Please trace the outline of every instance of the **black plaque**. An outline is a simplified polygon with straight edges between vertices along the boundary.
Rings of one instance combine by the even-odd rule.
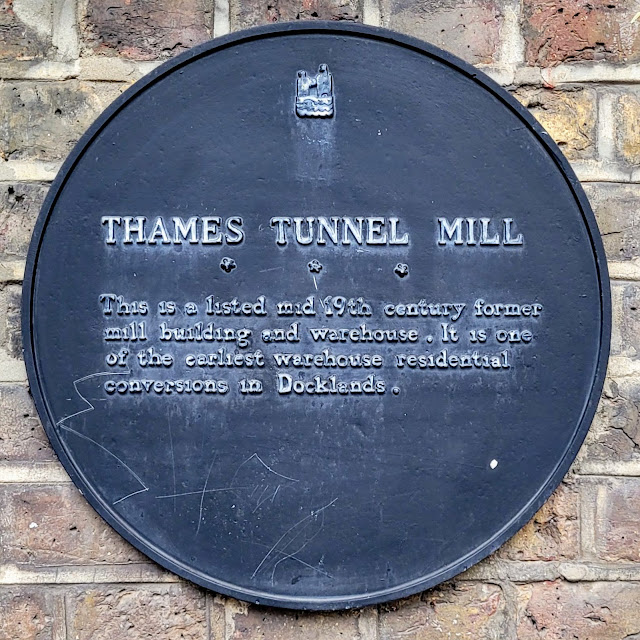
[[[313,23],[263,28],[215,40],[164,64],[123,94],[84,135],[55,180],[35,229],[24,286],[25,356],[33,395],[52,444],[71,477],[96,510],[130,542],[165,567],[203,586],[250,601],[302,609],[335,609],[380,602],[419,591],[451,577],[488,555],[523,525],[545,501],[569,467],[589,427],[602,386],[609,347],[610,305],[606,264],[594,217],[574,174],[547,134],[515,100],[480,72],[430,45],[377,28]]]

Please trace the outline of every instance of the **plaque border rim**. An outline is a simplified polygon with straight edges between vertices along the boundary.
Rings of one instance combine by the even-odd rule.
[[[485,73],[454,55],[419,39],[383,28],[355,23],[339,23],[324,21],[302,21],[267,25],[236,32],[207,41],[163,63],[130,86],[104,110],[80,138],[65,160],[51,184],[35,224],[27,254],[22,293],[22,342],[29,387],[38,413],[54,451],[76,487],[98,513],[118,534],[160,566],[198,585],[219,593],[253,603],[297,610],[333,611],[384,603],[419,593],[454,577],[493,553],[526,524],[557,488],[574,461],[591,425],[604,386],[610,350],[612,318],[610,284],[606,256],[595,217],[583,188],[569,163],[549,134],[519,102]],[[389,588],[361,594],[305,597],[280,595],[249,589],[197,572],[179,562],[135,531],[116,511],[101,498],[67,452],[59,436],[40,385],[31,320],[33,311],[32,300],[39,253],[46,225],[68,177],[92,142],[127,103],[165,76],[195,60],[245,42],[291,34],[323,34],[365,38],[397,45],[436,60],[469,78],[500,101],[520,119],[543,146],[562,174],[578,205],[589,237],[600,288],[600,344],[591,389],[569,444],[552,473],[538,491],[505,526],[473,551],[435,573]]]

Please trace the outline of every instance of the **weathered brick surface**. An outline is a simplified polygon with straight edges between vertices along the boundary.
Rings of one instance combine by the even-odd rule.
[[[230,11],[231,25],[233,29],[242,29],[269,23],[302,20],[311,20],[315,19],[337,21],[362,21],[362,11],[361,0],[230,0]]]
[[[143,2],[127,0],[81,0],[82,14],[80,25],[85,55],[92,54],[120,55],[127,58],[139,60],[148,60],[171,57],[211,38],[212,32],[212,10],[214,3],[203,0],[147,0]]]
[[[2,534],[2,544],[0,548],[0,562],[25,563],[32,565],[80,565],[108,563],[144,562],[144,557],[127,543],[97,515],[72,485],[28,485],[6,484],[0,486],[0,530]]]
[[[578,493],[574,485],[562,484],[526,526],[521,530],[499,550],[498,557],[513,560],[521,560],[525,561],[542,560],[546,561],[575,559],[579,554]]]
[[[0,259],[25,259],[34,225],[40,208],[48,190],[48,185],[37,183],[5,183],[0,185]]]
[[[0,460],[22,461],[29,462],[54,460],[55,456],[44,431],[38,418],[35,407],[26,387],[22,385],[6,384],[0,384]]]
[[[556,581],[531,584],[518,587],[518,640],[596,640],[632,640],[640,630],[640,583],[580,583],[576,584]]]
[[[579,469],[588,465],[598,465],[605,466],[610,463],[640,462],[640,382],[632,378],[618,381],[608,380],[605,384],[603,396],[597,410],[594,420],[578,458]]]
[[[593,157],[595,153],[596,127],[596,95],[594,90],[579,88],[571,90],[554,90],[542,88],[520,88],[514,92],[514,96],[527,108],[548,132],[566,156],[571,160],[585,159]]]
[[[0,84],[0,160],[7,160],[60,160],[65,158],[77,140],[94,120],[127,86],[114,83],[96,83],[69,81],[44,83],[22,82]]]
[[[360,612],[342,612],[329,614],[323,613],[304,613],[290,612],[264,607],[246,606],[236,602],[232,607],[232,632],[229,640],[297,640],[303,638],[307,640],[369,640],[362,637],[359,628]]]
[[[440,640],[444,638],[454,638],[462,640],[500,640],[506,637],[507,611],[504,595],[499,585],[462,582],[447,584],[416,597],[382,606],[380,611],[379,628],[379,640]]]
[[[0,285],[0,347],[4,350],[13,358],[22,359],[21,320],[21,286],[16,284]]]
[[[629,260],[640,256],[640,186],[609,183],[586,183],[584,187],[596,217],[608,260]]]
[[[208,640],[205,597],[204,592],[186,584],[172,584],[125,587],[111,586],[82,589],[68,594],[66,600],[68,620],[68,637],[77,640],[114,640],[118,639],[137,640]],[[214,637],[210,640],[219,640]]]
[[[438,0],[426,2],[422,0],[381,0],[385,26],[390,28],[428,41],[474,64],[491,64],[497,60],[500,41],[500,32],[503,21],[504,0]]]
[[[594,541],[596,554],[598,558],[609,561],[640,562],[640,478],[615,478],[601,481],[591,487],[595,508],[595,532]]]
[[[611,289],[613,316],[613,321],[611,343],[611,355],[623,355],[629,357],[638,357],[640,353],[640,283],[613,283]]]
[[[632,165],[636,165],[640,163],[640,95],[633,93],[629,93],[618,96],[616,103],[615,114],[615,138],[617,151],[621,159],[625,162]]]
[[[0,589],[0,640],[58,640],[60,634],[54,632],[63,628],[63,612],[61,606],[61,599],[50,591],[41,588],[21,586],[11,586]]]
[[[11,60],[28,60],[41,59],[52,53],[52,0],[47,0],[36,2],[25,0],[0,0],[0,61]]]
[[[233,600],[216,595],[211,594],[207,599],[208,608],[207,612],[208,618],[209,635],[208,640],[228,640],[227,625],[226,621],[227,617],[227,603]]]
[[[617,63],[637,61],[640,57],[640,29],[638,23],[631,21],[637,9],[634,3],[604,0],[523,0],[523,34],[525,41],[525,54],[527,63],[531,65],[548,66],[560,63],[604,60]]]

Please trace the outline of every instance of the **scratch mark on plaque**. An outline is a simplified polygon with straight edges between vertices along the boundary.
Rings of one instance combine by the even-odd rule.
[[[170,443],[171,459],[172,466],[173,486],[173,491],[175,495],[177,489],[176,478],[176,473],[175,460],[173,440],[172,435],[171,416],[168,416],[168,423]],[[174,497],[173,504],[173,508],[174,514],[176,511],[176,501]]]
[[[129,498],[141,493],[148,491],[148,488],[144,488],[139,490],[131,493],[119,499],[112,503],[112,505],[115,505]]]
[[[318,289],[317,283],[315,275],[311,276],[313,277],[313,281],[315,286],[316,292]]]
[[[301,564],[306,567],[321,574],[333,579],[333,576],[324,570],[316,566],[311,565],[295,555],[296,554],[291,554],[289,558],[300,563]],[[279,554],[284,556],[289,555],[284,552],[280,551],[275,552]],[[269,546],[253,542],[256,544],[265,548]]]
[[[278,567],[284,561],[294,557],[299,553],[314,539],[320,534],[324,527],[324,512],[320,513],[321,519],[319,528],[310,537],[306,538],[302,544],[294,551],[291,553],[285,553],[286,549],[311,525],[313,521],[307,522],[285,546],[280,550],[283,556],[282,558],[275,562],[271,575],[271,580],[272,586],[275,582],[275,574]]]
[[[205,483],[203,487],[200,502],[199,513],[198,524],[196,532],[196,536],[198,535],[201,525],[202,521],[203,507],[204,500],[210,475],[217,458],[217,452],[213,458],[206,477]]]
[[[290,559],[294,560],[311,569],[333,580],[333,576],[324,570],[310,564],[304,561],[298,557],[294,554],[289,554],[285,557],[280,560]],[[282,552],[279,552],[283,555],[286,555]],[[272,577],[272,585],[273,583],[273,575]],[[275,567],[274,570],[275,573]]]
[[[147,486],[135,472],[120,458],[104,446],[88,436],[65,425],[66,421],[83,414],[95,410],[95,406],[80,392],[77,385],[82,382],[98,377],[114,375],[127,375],[131,373],[129,369],[119,372],[108,371],[106,372],[97,372],[72,381],[76,394],[88,405],[85,409],[64,417],[56,423],[56,427],[73,434],[87,441],[91,442],[119,462],[136,480],[141,485],[142,489],[131,493],[119,499],[111,504],[115,505],[135,495],[145,492],[149,490]]]
[[[317,519],[320,514],[337,502],[338,498],[337,497],[324,506],[310,513],[310,514],[303,518],[291,527],[280,537],[263,558],[254,571],[251,578],[254,578],[273,553],[279,553],[288,547],[310,523],[308,522],[313,518]],[[303,523],[308,523],[281,549],[283,550],[277,548],[289,534]],[[304,544],[306,545],[310,540],[309,540]],[[299,553],[298,549],[295,553]]]
[[[158,499],[172,499],[193,496],[200,496],[199,528],[201,528],[204,499],[207,494],[226,492],[235,493],[239,499],[248,499],[252,503],[252,513],[256,512],[261,506],[269,501],[274,502],[276,497],[282,488],[288,485],[284,482],[299,482],[299,480],[290,477],[276,471],[263,460],[258,454],[254,453],[242,462],[237,468],[228,486],[218,487],[209,487],[214,460],[209,468],[204,485],[201,489],[179,492],[175,492],[154,497]],[[276,483],[264,478],[254,481],[249,478],[244,478],[241,484],[235,484],[239,474],[244,466],[248,464],[254,459],[260,468],[283,480]],[[242,491],[248,492],[243,497]],[[251,469],[253,475],[256,469]]]
[[[94,444],[116,460],[126,469],[131,473],[134,478],[138,481],[143,488],[140,490],[127,495],[113,503],[114,505],[136,494],[148,491],[149,489],[141,479],[122,459],[105,447],[93,439],[65,425],[62,425],[59,421],[58,426],[65,431],[72,433],[81,438]]]
[[[278,472],[266,463],[255,451],[252,455],[239,464],[230,481],[230,486],[238,490],[238,498],[248,500],[251,504],[251,514],[256,513],[267,501],[273,503],[280,489],[290,483],[298,482],[298,480]],[[244,495],[240,492],[244,487],[237,487],[235,483],[247,485],[246,490],[251,492]],[[269,477],[264,474],[268,471]]]
[[[255,508],[253,509],[252,513],[255,513],[262,504],[268,500],[269,500],[270,496],[271,495],[267,495],[267,498],[263,500],[263,496],[267,491],[269,489],[269,485],[266,485],[258,498],[257,504]],[[279,489],[279,484],[278,487]]]
[[[252,460],[255,459],[270,472],[284,479],[295,482],[300,481],[277,472],[271,467],[265,463],[262,459],[257,453],[254,453],[250,456],[239,465],[231,481],[231,485],[237,476],[241,468]]]
[[[197,495],[220,492],[235,491],[239,489],[249,489],[252,487],[224,487],[222,488],[210,488],[205,491],[201,490],[185,492],[156,496],[156,499],[165,499],[188,496]]]
[[[282,485],[277,485],[275,489],[272,494],[268,494],[264,499],[259,499],[259,501],[256,506],[251,513],[254,513],[265,503],[270,500],[272,504]],[[262,493],[260,497],[262,498]]]
[[[272,268],[264,269],[259,271],[259,273],[264,273],[273,271],[280,270],[284,271],[284,267],[274,267]]]
[[[77,384],[96,377],[115,375],[127,375],[132,372],[128,369],[121,372],[114,372],[110,371],[93,373],[73,381],[73,385],[76,393],[84,403],[85,402],[89,407],[75,413],[64,417],[57,422],[55,426],[61,426],[65,421],[91,411],[95,410],[95,406],[81,394],[78,389]]]

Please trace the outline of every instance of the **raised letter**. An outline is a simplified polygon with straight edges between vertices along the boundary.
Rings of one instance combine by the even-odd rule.
[[[476,218],[466,218],[467,224],[467,245],[471,246],[476,245],[475,232],[475,226]]]
[[[383,231],[383,227],[386,219],[382,217],[367,217],[367,238],[366,243],[370,245],[372,244],[377,245],[387,243],[387,236],[386,231]]]
[[[490,218],[480,218],[481,227],[480,240],[480,245],[500,245],[500,239],[497,233],[492,237],[488,237],[489,227],[491,220]]]
[[[103,225],[107,223],[107,235],[106,244],[115,244],[115,224],[121,224],[121,218],[114,216],[104,216],[101,218],[101,222]]]
[[[409,240],[408,233],[404,233],[401,237],[398,237],[397,232],[397,226],[399,222],[399,218],[393,217],[389,218],[390,230],[389,245],[404,245],[409,244]]]
[[[163,244],[167,244],[171,243],[164,221],[162,217],[156,217],[151,233],[149,237],[148,244],[156,244],[158,238],[161,238]]]
[[[320,246],[326,244],[323,233],[325,231],[333,243],[337,245],[339,241],[339,234],[338,227],[339,217],[330,217],[331,225],[330,227],[329,219],[323,216],[319,216],[317,221],[318,223],[318,238],[317,242]]]
[[[173,217],[174,229],[174,244],[182,244],[182,239],[187,240],[191,243],[194,244],[198,242],[197,233],[197,217],[192,217],[185,223],[183,219],[179,217]]]
[[[272,217],[270,221],[270,226],[272,227],[277,226],[276,231],[276,243],[279,245],[286,245],[287,243],[285,229],[284,224],[291,226],[291,218],[287,217]]]
[[[514,239],[512,236],[512,226],[513,221],[512,217],[503,219],[504,229],[504,234],[503,245],[523,245],[523,236],[520,232]]]
[[[236,244],[241,242],[244,238],[244,232],[242,228],[243,221],[241,217],[237,216],[231,216],[226,222],[227,233],[226,236],[226,240],[228,244]]]
[[[352,244],[348,237],[349,232],[352,234],[354,241],[358,244],[362,245],[363,241],[363,226],[364,218],[360,217],[356,217],[355,220],[359,225],[357,228],[354,222],[350,217],[342,217],[343,227],[343,237],[342,244],[347,245]]]
[[[132,237],[132,233],[137,235],[136,243],[145,243],[144,225],[146,218],[142,216],[138,217],[125,217],[123,218],[125,226],[125,236],[123,242],[127,244],[133,243]],[[131,224],[135,220],[137,224]]]
[[[296,240],[299,244],[306,245],[313,243],[313,229],[314,217],[308,217],[304,218],[300,217],[294,217],[293,219],[295,231]],[[308,225],[308,232],[306,236],[303,236],[302,231],[302,225],[303,221],[306,221]]]
[[[217,216],[212,217],[202,217],[202,244],[218,244],[222,243],[222,235],[218,228],[221,223],[221,218]]]
[[[462,236],[462,224],[463,218],[455,218],[452,224],[447,219],[442,217],[438,218],[439,232],[439,236],[438,245],[445,245],[453,241],[455,245],[463,245]]]

